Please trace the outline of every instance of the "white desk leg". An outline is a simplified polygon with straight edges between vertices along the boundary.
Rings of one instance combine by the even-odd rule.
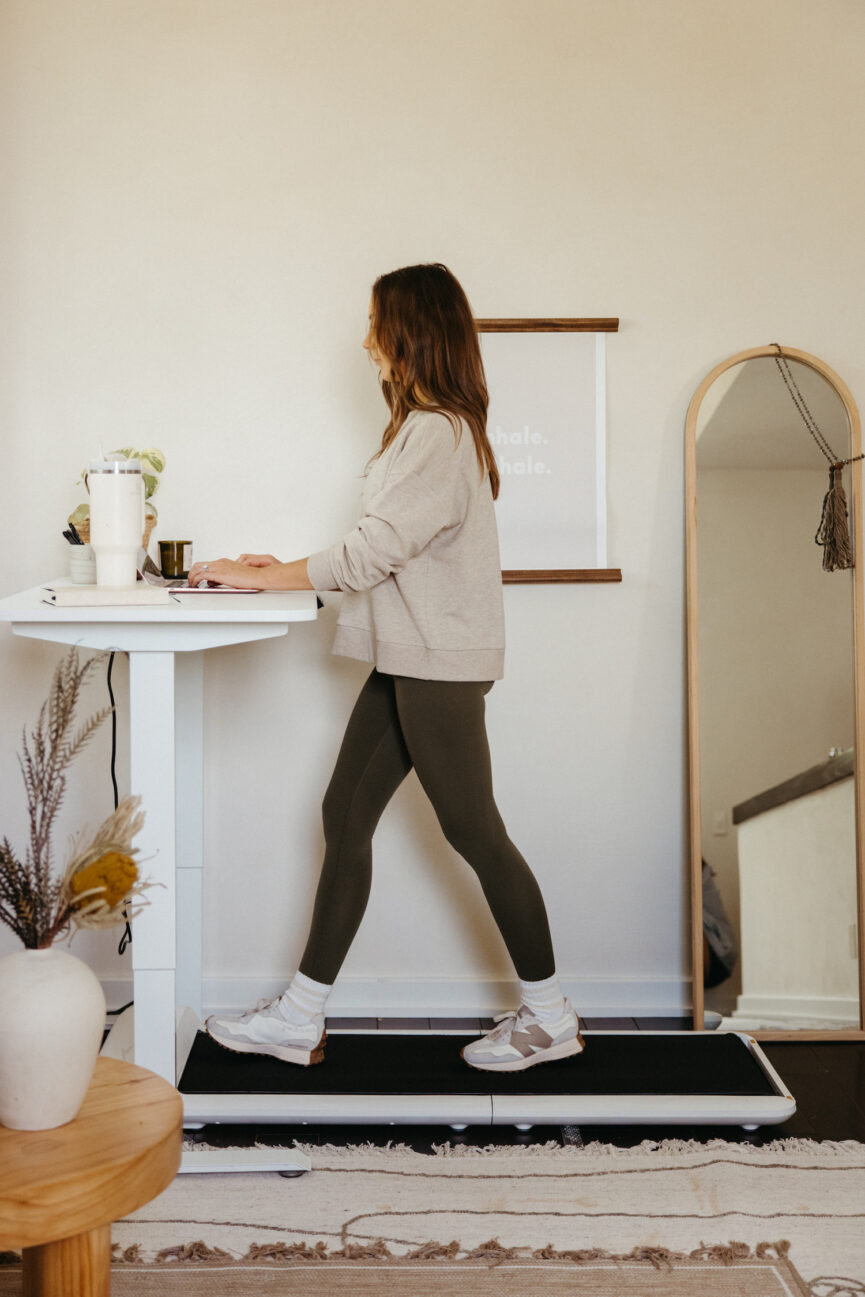
[[[202,1013],[202,880],[203,856],[203,652],[181,652],[175,657],[176,793],[177,908],[178,937],[177,948],[177,1003],[190,1007],[200,1020]]]
[[[143,874],[164,885],[149,892],[150,905],[133,921],[134,1029],[134,1062],[177,1084],[176,1066],[184,1063],[196,1026],[188,1009],[179,1015],[182,1058],[176,1058],[176,980],[199,1014],[201,999],[202,751],[202,654],[130,651],[130,790],[142,797],[147,819],[139,840]],[[184,1154],[181,1171],[277,1170],[297,1175],[310,1168],[310,1158],[296,1150],[191,1150]],[[183,916],[181,967],[178,971],[177,908]]]
[[[135,1009],[134,1019],[135,1061],[175,1085],[176,855],[175,832],[176,791],[175,780],[175,676],[173,652],[130,651],[130,791],[141,796],[146,820],[138,841],[143,875],[162,885],[148,892],[149,905],[133,922],[132,960]]]

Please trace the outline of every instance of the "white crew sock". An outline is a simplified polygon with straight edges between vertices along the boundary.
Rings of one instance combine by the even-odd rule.
[[[562,1016],[565,1011],[564,998],[557,974],[540,981],[519,981],[521,1000],[539,1020],[553,1020]]]
[[[289,986],[280,998],[277,1006],[281,1014],[287,1021],[296,1025],[302,1025],[311,1021],[318,1015],[323,1013],[326,1001],[333,986],[317,982],[298,971],[294,976]]]

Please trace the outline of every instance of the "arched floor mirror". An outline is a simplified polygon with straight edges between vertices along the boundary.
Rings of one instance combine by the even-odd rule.
[[[843,380],[819,358],[792,348],[770,345],[740,352],[719,364],[700,382],[686,418],[687,611],[694,1028],[718,1025],[764,1039],[865,1038],[865,819],[863,746],[863,606],[861,462],[843,468],[854,567],[826,572],[821,547],[815,541],[829,484],[829,459],[814,438],[815,427],[839,462],[862,453],[858,407]]]

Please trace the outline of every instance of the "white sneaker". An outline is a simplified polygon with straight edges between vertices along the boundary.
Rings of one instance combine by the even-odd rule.
[[[517,1072],[543,1062],[575,1055],[583,1050],[584,1042],[579,1029],[581,1021],[566,998],[564,1002],[565,1011],[559,1018],[551,1021],[538,1019],[527,1006],[523,1005],[515,1012],[499,1016],[496,1020],[499,1025],[486,1035],[467,1044],[460,1053],[470,1066],[483,1070]]]
[[[262,999],[254,1008],[236,1018],[211,1015],[205,1023],[206,1032],[220,1045],[235,1052],[269,1055],[284,1061],[305,1066],[323,1061],[325,1040],[324,1015],[320,1014],[307,1023],[299,1025],[288,1022],[279,1011],[277,997],[272,1000]]]

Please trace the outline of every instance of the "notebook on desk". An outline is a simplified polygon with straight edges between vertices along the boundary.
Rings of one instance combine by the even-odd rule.
[[[170,603],[170,593],[167,589],[146,585],[140,582],[136,586],[122,587],[99,586],[94,584],[59,585],[41,588],[41,601],[59,607],[93,607],[139,605],[144,606]]]

